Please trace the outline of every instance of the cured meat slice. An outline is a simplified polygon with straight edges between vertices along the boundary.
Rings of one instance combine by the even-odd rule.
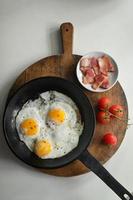
[[[103,55],[104,63],[105,61],[108,68],[108,71],[111,72],[115,71],[114,66],[110,58],[110,57],[105,55],[104,57]]]
[[[94,77],[90,76],[91,75],[86,74],[86,76],[83,76],[82,80],[84,84],[87,84],[95,82],[94,81]]]
[[[80,64],[80,69],[82,73],[82,80],[83,84],[91,84],[92,88],[96,90],[96,89],[100,87],[104,89],[105,89],[109,88],[110,84],[109,79],[109,72],[113,72],[115,71],[115,67],[113,62],[111,58],[109,56],[105,55],[102,56],[97,58],[98,57],[91,57],[89,58],[85,57],[81,59]]]
[[[111,60],[108,56],[103,56],[107,58],[105,59],[108,59],[108,64],[109,62],[108,68],[109,73],[110,72],[114,72],[115,70],[114,65]]]
[[[82,58],[84,59],[81,59],[80,64],[81,67],[89,67],[90,65],[90,59],[86,58]]]
[[[98,66],[98,62],[97,58],[93,57],[90,59],[90,67],[94,68],[92,67],[97,66]]]
[[[114,65],[111,60],[110,57],[109,57],[105,55],[97,60],[99,60],[100,71],[104,74],[108,73],[106,72],[111,72],[115,71]]]
[[[87,67],[81,66],[80,69],[84,76],[85,74],[86,76],[86,73],[89,67]]]
[[[105,78],[104,76],[104,80],[100,87],[104,89],[105,89],[109,88],[109,84],[110,86],[109,81],[109,79],[107,75]]]
[[[93,78],[95,77],[95,73],[94,72],[92,68],[91,70],[90,66],[86,71],[86,75],[87,75]]]
[[[101,74],[102,73],[105,75],[107,75],[108,71],[108,63],[106,59],[107,58],[101,57],[97,59],[99,60],[98,61]]]
[[[101,86],[105,79],[105,76],[101,74],[97,75],[96,75],[94,79],[95,79],[94,83],[92,84],[92,88],[95,89],[99,88]]]
[[[90,61],[90,67],[92,67],[96,75],[100,74],[99,73],[99,66],[97,58],[93,57],[92,57]]]

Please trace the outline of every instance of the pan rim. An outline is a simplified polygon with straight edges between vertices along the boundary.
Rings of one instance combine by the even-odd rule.
[[[15,155],[20,160],[29,165],[33,167],[39,168],[52,169],[62,167],[72,162],[78,158],[82,152],[86,150],[86,149],[90,143],[94,133],[96,121],[95,118],[94,110],[91,103],[90,99],[85,96],[87,95],[85,95],[80,87],[71,81],[68,80],[63,78],[52,76],[45,76],[47,77],[42,77],[34,79],[31,79],[33,80],[27,82],[23,85],[17,89],[11,97],[12,98],[8,98],[6,104],[4,111],[3,118],[3,125],[4,135],[7,143],[10,149]],[[21,157],[18,154],[11,145],[10,140],[6,132],[6,112],[8,111],[8,107],[13,100],[23,88],[24,88],[28,85],[40,80],[45,80],[43,79],[47,80],[54,79],[62,81],[65,81],[67,85],[68,84],[72,86],[72,84],[74,88],[79,91],[80,95],[82,95],[84,99],[88,102],[89,107],[91,108],[91,112],[93,116],[93,127],[91,131],[91,135],[87,142],[86,143],[81,149],[79,154],[77,154],[77,152],[79,148],[79,142],[76,148],[69,153],[62,157],[50,160],[54,160],[54,162],[58,160],[57,164],[52,166],[42,165],[37,165],[34,163],[32,163],[32,164],[26,161]],[[59,160],[63,159],[61,158],[65,158],[65,161],[60,164]],[[73,154],[74,155],[72,159],[68,158]],[[44,159],[46,163],[48,159]],[[84,129],[82,133],[81,136],[84,132]],[[41,159],[39,158],[38,158],[39,160]],[[42,158],[41,160],[43,160]]]

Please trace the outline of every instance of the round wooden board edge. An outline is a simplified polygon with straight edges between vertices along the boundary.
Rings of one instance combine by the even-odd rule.
[[[66,170],[72,170],[72,167],[68,168],[68,166],[62,167],[64,168],[59,168],[55,170],[46,170],[48,169],[41,170],[41,171],[51,175],[58,176],[65,176],[63,177],[75,176],[87,173],[88,172],[90,171],[86,168],[83,167],[85,166],[78,160],[76,160],[75,162],[74,160],[75,166],[78,161],[78,163],[80,162],[80,166],[83,165],[82,173],[76,173],[72,172],[75,174],[71,175],[71,173],[66,176],[63,172],[63,170],[65,167],[69,169]],[[43,61],[43,60],[51,58],[52,56],[49,57],[43,58],[30,66],[23,71],[18,77],[12,86],[9,92],[7,102],[8,102],[10,98],[10,93],[11,95],[12,96],[11,92],[15,93],[13,91],[15,87],[15,85],[21,76],[25,73],[27,69],[29,69],[36,64]],[[122,142],[125,136],[125,133],[123,137],[120,144],[116,150],[116,151],[114,151],[112,155],[105,160],[105,162],[100,162],[103,164],[104,164],[115,154],[121,145]],[[126,105],[127,105],[127,109],[128,107],[126,96],[124,92],[122,87],[118,81],[114,87],[116,87],[118,84],[121,89],[123,93]],[[40,78],[38,77],[33,78],[35,77],[33,77],[28,81],[27,79],[25,83],[30,82],[29,81],[34,79],[36,78]],[[18,87],[15,91],[15,92],[21,87],[22,86]],[[79,55],[75,55],[73,56],[82,57]],[[127,111],[127,118],[128,116],[128,109]],[[41,77],[45,77],[45,75],[41,76]],[[85,90],[85,94],[87,92],[89,92]],[[126,127],[124,131],[125,132],[126,132]],[[56,55],[59,56],[61,55]],[[81,87],[83,90],[82,86]]]

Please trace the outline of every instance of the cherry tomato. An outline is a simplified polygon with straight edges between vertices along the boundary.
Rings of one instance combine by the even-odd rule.
[[[110,121],[110,114],[106,112],[102,111],[100,111],[98,112],[96,118],[97,116],[97,121],[102,124],[108,124]]]
[[[98,108],[101,110],[105,110],[109,108],[111,101],[108,97],[103,97],[99,99],[98,102]]]
[[[113,133],[109,132],[110,133],[106,133],[103,137],[102,140],[105,144],[116,145],[117,143],[117,138]]]
[[[120,105],[113,105],[109,108],[109,112],[113,114],[111,117],[115,117],[116,116],[122,118],[121,117],[123,116],[124,112],[123,107]],[[115,116],[113,116],[114,114]]]

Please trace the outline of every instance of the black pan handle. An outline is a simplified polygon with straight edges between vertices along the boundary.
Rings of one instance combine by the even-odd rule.
[[[91,170],[106,184],[123,200],[133,200],[133,197],[131,193],[125,188],[110,174],[96,159],[86,150],[86,151],[81,154],[79,158],[80,161],[87,167]]]

